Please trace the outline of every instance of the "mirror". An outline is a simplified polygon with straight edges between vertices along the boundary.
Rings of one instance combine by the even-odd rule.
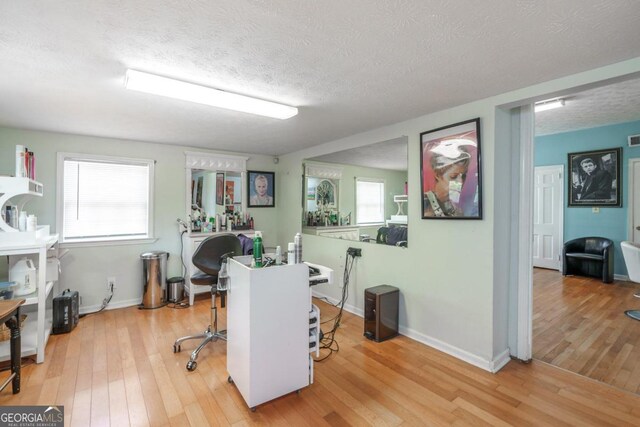
[[[190,221],[191,232],[214,231],[208,220],[212,217],[222,217],[225,224],[227,216],[234,220],[234,216],[245,217],[241,214],[246,212],[245,193],[245,185],[246,179],[245,166],[246,158],[234,156],[225,156],[206,153],[198,153],[186,152],[187,189],[186,214]],[[212,229],[203,228],[201,224]]]
[[[193,169],[191,170],[192,210],[198,209],[206,213],[207,217],[225,213],[229,214],[241,210],[242,178],[240,173],[236,172],[223,172]]]
[[[335,238],[404,247],[408,246],[408,203],[407,190],[408,138],[404,136],[395,139],[306,159],[304,164],[303,203],[304,210],[303,233]]]

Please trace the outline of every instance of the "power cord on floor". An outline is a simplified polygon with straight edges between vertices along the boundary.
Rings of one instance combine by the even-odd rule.
[[[78,317],[82,318],[92,314],[96,314],[104,310],[110,302],[114,294],[114,287],[113,283],[111,283],[109,292],[110,292],[109,296],[103,300],[102,304],[100,309],[94,312],[88,313],[83,314]]]
[[[179,302],[169,303],[166,306],[166,307],[174,309],[185,309],[190,307],[189,303],[188,302],[178,301]]]
[[[339,308],[338,314],[331,319],[330,319],[320,323],[323,324],[333,321],[333,327],[327,332],[320,331],[320,352],[328,350],[328,353],[314,360],[317,362],[321,362],[329,358],[334,353],[339,351],[339,345],[335,335],[340,325],[341,320],[345,304],[348,298],[348,291],[351,271],[355,262],[355,256],[347,250],[347,253],[343,275],[343,282],[341,299],[338,304],[330,304]]]

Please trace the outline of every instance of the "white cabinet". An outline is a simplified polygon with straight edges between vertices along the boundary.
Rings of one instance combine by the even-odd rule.
[[[227,369],[230,377],[247,404],[251,408],[307,386],[312,382],[313,361],[310,356],[310,301],[309,270],[306,264],[283,265],[264,268],[251,268],[246,265],[250,262],[250,257],[237,257],[229,261],[229,282],[227,306]],[[314,312],[317,324],[319,319],[319,312]]]
[[[207,238],[211,236],[228,233],[239,234],[243,234],[248,237],[253,238],[254,236],[254,230],[237,230],[235,231],[227,231],[204,233],[187,233],[183,234],[183,262],[186,267],[185,290],[189,297],[189,305],[193,305],[195,295],[202,293],[210,293],[211,287],[207,285],[206,286],[191,284],[190,277],[201,271],[195,267],[191,261],[194,253],[201,243]]]
[[[43,363],[45,354],[45,347],[52,329],[52,296],[57,292],[56,285],[57,275],[50,275],[52,280],[47,281],[47,267],[48,251],[52,256],[57,257],[57,245],[58,235],[49,235],[49,226],[39,226],[36,231],[20,232],[0,219],[0,256],[9,256],[10,265],[23,257],[28,257],[34,260],[37,268],[37,290],[32,294],[14,297],[26,300],[21,309],[21,314],[27,314],[21,333],[21,341],[22,357],[36,354],[36,363]],[[4,210],[7,203],[11,198],[21,211],[29,198],[33,196],[43,196],[43,185],[27,178],[0,177],[0,209]],[[8,359],[10,355],[9,341],[0,342],[0,360]]]

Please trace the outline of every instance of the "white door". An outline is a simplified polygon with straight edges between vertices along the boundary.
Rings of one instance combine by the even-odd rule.
[[[564,170],[564,165],[547,166],[535,167],[534,178],[533,245],[532,250],[534,267],[538,267],[561,270],[561,250],[563,241],[563,216],[564,184],[563,180]]]
[[[628,238],[635,243],[640,243],[640,158],[629,159],[629,206],[632,211],[628,213],[629,223],[629,227]]]

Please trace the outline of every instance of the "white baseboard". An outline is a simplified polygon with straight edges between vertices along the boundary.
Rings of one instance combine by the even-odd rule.
[[[505,350],[492,360],[489,360],[456,347],[437,339],[418,332],[400,325],[399,330],[400,334],[450,355],[456,358],[471,364],[484,370],[494,373],[498,371],[510,361],[509,349]],[[344,309],[353,314],[363,317],[363,310],[349,304],[345,304]],[[325,299],[335,305],[340,301],[333,298],[313,290],[313,296],[319,298]]]
[[[111,310],[121,308],[123,308],[140,305],[142,301],[142,297],[134,299],[126,300],[115,302],[110,302],[104,310]],[[97,311],[101,308],[101,304],[97,305],[87,306],[81,306],[79,310],[81,314],[88,314],[93,313]]]
[[[614,280],[625,281],[630,281],[629,277],[625,275],[615,274],[614,275]]]

